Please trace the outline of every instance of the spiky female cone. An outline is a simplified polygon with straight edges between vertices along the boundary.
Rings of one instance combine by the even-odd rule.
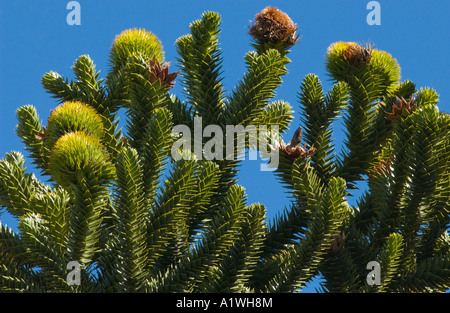
[[[103,185],[114,178],[114,169],[109,159],[109,156],[101,144],[98,138],[87,134],[81,131],[67,133],[58,140],[51,151],[49,162],[49,169],[52,176],[55,181],[64,187],[79,183],[80,179],[94,175],[99,185]]]
[[[48,125],[41,135],[41,138],[46,146],[50,151],[59,138],[69,132],[83,131],[87,134],[94,136],[98,138],[102,138],[104,133],[104,128],[102,123],[102,119],[95,109],[88,105],[78,101],[67,101],[52,111],[48,119]]]
[[[163,62],[164,58],[163,46],[159,39],[152,32],[141,29],[133,28],[135,29],[129,29],[124,31],[116,37],[113,43],[110,54],[110,62],[112,63],[113,71],[118,70],[125,64],[128,58],[133,55],[142,56],[145,60],[156,58],[159,62]]]

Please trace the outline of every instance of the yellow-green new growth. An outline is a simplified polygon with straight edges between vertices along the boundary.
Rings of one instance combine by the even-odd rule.
[[[58,140],[60,138],[67,133],[79,131],[84,132],[88,135],[91,135],[101,139],[104,133],[104,129],[101,116],[97,113],[95,109],[88,105],[78,101],[67,101],[52,111],[48,119],[48,124],[42,135],[42,138],[47,148],[51,150],[54,145]]]
[[[384,51],[376,49],[369,44],[364,45],[353,42],[337,42],[330,45],[327,51],[326,60],[326,66],[332,77],[337,80],[347,80],[349,74],[363,77],[364,73],[370,72],[373,75],[377,75],[382,80],[382,84],[386,86],[398,83],[400,79],[400,67],[396,59],[390,54]]]
[[[133,29],[128,29],[117,35],[112,45],[110,56],[110,60],[114,70],[120,69],[126,62],[128,58],[133,55],[138,55],[148,60],[155,58],[160,62],[164,62],[164,55],[162,43],[153,33],[144,29],[139,29],[135,28]]]
[[[114,175],[113,167],[109,160],[109,156],[101,144],[99,139],[94,136],[89,135],[82,131],[68,133],[61,137],[55,144],[50,153],[49,165],[49,169],[53,179],[63,187],[67,187],[78,182],[84,177],[94,174],[98,180],[99,186],[113,179]]]

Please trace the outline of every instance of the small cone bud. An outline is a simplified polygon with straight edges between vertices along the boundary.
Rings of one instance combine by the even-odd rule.
[[[386,112],[386,114],[385,118],[389,120],[394,120],[398,118],[406,115],[413,112],[415,110],[416,106],[416,101],[414,97],[413,97],[408,101],[406,101],[403,97],[401,98],[395,96],[393,102],[392,112]]]
[[[175,85],[174,81],[176,78],[179,72],[169,73],[169,69],[170,63],[165,63],[161,65],[161,63],[155,58],[154,58],[149,61],[147,66],[150,70],[149,82],[153,83],[158,80],[160,80],[162,85],[171,88]]]
[[[301,158],[303,159],[308,158],[314,155],[316,151],[314,147],[309,148],[311,149],[306,149],[306,145],[305,143],[302,148],[301,144],[302,134],[302,129],[301,127],[296,130],[291,141],[286,145],[282,140],[278,147],[279,152],[286,158],[292,161]]]

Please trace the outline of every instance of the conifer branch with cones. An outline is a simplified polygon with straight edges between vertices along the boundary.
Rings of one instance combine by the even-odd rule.
[[[287,56],[299,40],[298,26],[287,14],[274,7],[267,7],[257,14],[249,30],[254,50],[245,55],[246,73],[228,96],[223,89],[222,54],[219,44],[221,19],[217,12],[206,12],[190,25],[190,32],[176,41],[179,71],[169,71],[161,41],[150,31],[143,29],[125,30],[114,39],[110,54],[110,72],[101,79],[90,56],[80,56],[72,66],[76,78],[72,80],[52,71],[43,76],[42,85],[59,103],[44,126],[34,105],[26,105],[17,110],[17,133],[25,145],[29,157],[48,182],[43,182],[26,169],[24,154],[13,151],[0,160],[0,206],[19,220],[19,233],[0,222],[0,292],[298,292],[315,277],[322,275],[321,290],[325,292],[444,292],[450,288],[450,205],[450,115],[439,110],[438,94],[431,88],[417,89],[411,81],[401,81],[399,63],[388,53],[369,45],[346,42],[332,43],[326,53],[326,68],[332,80],[332,89],[325,91],[317,75],[309,74],[300,83],[298,104],[301,124],[287,145],[282,139],[271,147],[281,159],[275,174],[288,193],[292,203],[270,222],[266,219],[266,207],[260,203],[248,203],[244,187],[237,184],[240,160],[203,160],[194,157],[193,148],[183,150],[185,158],[175,160],[171,154],[173,125],[193,127],[195,116],[216,125],[278,125],[283,137],[293,117],[293,107],[287,102],[273,99],[290,62]],[[334,152],[333,124],[342,115],[346,138],[340,155]],[[367,285],[367,263],[377,261],[383,274],[380,285]],[[81,284],[71,284],[67,277],[67,264],[73,260],[80,265]],[[347,202],[358,182],[368,178],[368,186],[354,206]],[[120,108],[126,112],[126,129],[118,129],[117,113]],[[183,95],[169,94],[176,81],[182,86]]]

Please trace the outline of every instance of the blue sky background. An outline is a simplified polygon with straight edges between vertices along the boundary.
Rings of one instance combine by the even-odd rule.
[[[311,73],[318,74],[326,90],[332,88],[325,70],[324,57],[329,44],[338,41],[372,42],[376,48],[388,51],[398,60],[402,70],[402,80],[410,79],[419,87],[432,86],[440,95],[440,109],[450,113],[450,62],[449,58],[450,42],[450,0],[421,1],[415,0],[380,0],[381,10],[381,26],[369,26],[366,22],[368,0],[292,0],[288,1],[206,0],[123,1],[115,0],[79,0],[81,7],[81,26],[69,26],[66,22],[68,0],[0,0],[0,157],[13,150],[21,151],[27,156],[23,145],[15,134],[17,108],[27,104],[35,105],[45,125],[48,116],[57,103],[41,86],[41,77],[51,70],[73,79],[70,67],[81,54],[90,54],[103,78],[108,70],[108,56],[113,38],[124,29],[137,27],[149,30],[156,34],[164,45],[166,61],[174,61],[171,70],[177,69],[175,43],[177,38],[189,32],[189,23],[199,18],[204,10],[218,11],[222,17],[222,31],[220,39],[223,56],[224,86],[229,93],[245,72],[244,54],[252,49],[248,29],[255,14],[267,6],[276,6],[285,12],[298,24],[301,35],[301,42],[293,47],[289,56],[292,61],[288,66],[289,74],[283,77],[284,83],[278,90],[276,98],[290,102],[296,112],[294,121],[284,139],[288,141],[299,124],[298,89],[305,75]],[[259,171],[260,161],[246,161],[239,175],[240,184],[246,187],[249,203],[260,202],[267,206],[270,220],[289,203],[283,190],[272,173]],[[3,211],[0,220],[16,230],[16,221]],[[340,151],[343,133],[336,123],[336,151]],[[181,85],[177,84],[171,91],[182,97]],[[28,168],[33,172],[33,165],[28,161]]]

